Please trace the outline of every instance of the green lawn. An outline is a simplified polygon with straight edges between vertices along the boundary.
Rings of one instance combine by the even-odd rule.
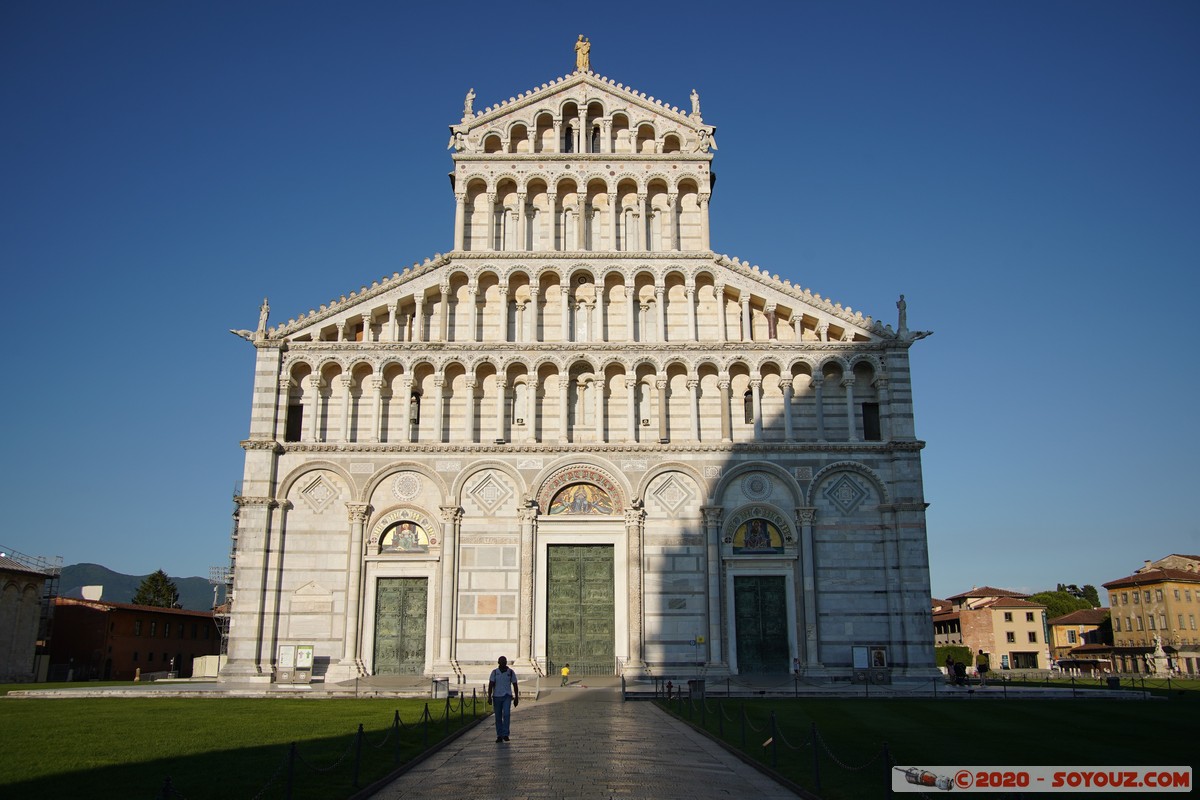
[[[1195,766],[1197,759],[1196,734],[1198,729],[1194,702],[1171,700],[1109,700],[1087,699],[1036,700],[970,699],[966,700],[856,699],[731,700],[710,698],[704,712],[705,729],[769,766],[775,758],[777,773],[829,800],[883,796],[886,769],[881,753],[886,742],[891,763],[909,766],[1135,765]],[[698,726],[702,715],[698,702],[689,710],[687,701],[660,704]],[[814,722],[818,732],[820,790],[815,787],[812,735]],[[775,753],[762,744],[771,737],[771,711],[776,717]],[[747,719],[743,747],[742,709]]]
[[[425,749],[425,731],[420,723],[427,700],[339,700],[136,697],[132,698],[56,699],[0,699],[0,727],[4,732],[4,758],[0,760],[0,797],[85,797],[99,799],[157,798],[169,776],[174,790],[189,800],[252,798],[269,785],[262,798],[283,798],[290,742],[297,742],[293,798],[344,798],[353,793],[354,746],[358,724],[365,726],[359,785],[366,786]],[[472,719],[472,703],[468,697],[464,709],[455,703],[447,727],[445,701],[427,702],[434,721],[428,733],[431,746]],[[405,726],[381,747],[391,728],[397,709]],[[481,716],[490,709],[480,701],[477,712]]]

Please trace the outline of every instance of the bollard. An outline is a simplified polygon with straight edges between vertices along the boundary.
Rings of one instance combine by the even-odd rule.
[[[359,788],[359,778],[361,759],[361,753],[363,737],[363,724],[359,723],[356,735],[355,748],[355,756],[352,774],[352,784],[353,788]]]
[[[811,725],[811,736],[813,756],[813,768],[815,789],[820,790],[821,786],[819,761],[818,738],[817,727],[815,721]]]
[[[287,777],[285,787],[285,800],[292,800],[292,792],[294,776],[294,769],[296,757],[296,743],[292,742],[289,747],[287,771]]]
[[[472,688],[473,712],[473,719],[477,717],[477,690],[474,688]]]

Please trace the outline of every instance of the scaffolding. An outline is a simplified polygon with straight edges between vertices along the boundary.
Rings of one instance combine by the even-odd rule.
[[[58,596],[62,567],[63,556],[46,557],[42,556],[31,556],[2,547],[0,547],[0,556],[15,562],[26,569],[44,574],[46,578],[41,599],[41,605],[37,643],[39,648],[45,648],[51,634],[54,600]]]
[[[208,580],[213,589],[213,616],[220,635],[220,655],[228,655],[228,646],[231,612],[233,597],[233,579],[239,521],[240,497],[240,484],[234,489],[234,500],[235,506],[232,516],[231,545],[229,562],[228,566],[210,566]],[[223,603],[220,597],[222,587],[224,596]]]

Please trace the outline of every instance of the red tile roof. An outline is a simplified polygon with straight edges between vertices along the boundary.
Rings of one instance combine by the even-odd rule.
[[[1101,625],[1109,615],[1110,609],[1106,608],[1097,608],[1095,609],[1085,609],[1074,611],[1048,621],[1049,625],[1061,624],[1066,625]]]
[[[1175,569],[1157,568],[1137,573],[1102,584],[1105,589],[1148,585],[1168,581],[1178,581],[1200,583],[1200,572]]]
[[[168,613],[174,615],[183,615],[197,617],[209,618],[213,616],[211,611],[199,611],[184,609],[141,605],[103,601],[93,601],[79,598],[59,597],[54,599],[57,605],[78,605],[87,606],[100,610],[120,609],[156,613]]]
[[[976,587],[967,592],[952,596],[948,599],[952,601],[961,599],[985,597],[1011,597],[1024,598],[1030,596],[1024,593],[987,586],[983,587]]]

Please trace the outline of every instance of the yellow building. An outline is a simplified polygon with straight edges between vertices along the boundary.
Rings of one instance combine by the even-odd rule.
[[[1157,561],[1146,561],[1143,566],[1131,575],[1102,584],[1108,592],[1112,615],[1115,667],[1122,672],[1164,674],[1166,670],[1193,675],[1200,672],[1200,631],[1197,627],[1197,619],[1200,615],[1200,556],[1173,554]]]
[[[1045,607],[1027,600],[1028,595],[1008,590],[984,586],[935,602],[933,613],[935,645],[964,645],[975,655],[981,649],[989,655],[992,669],[1046,669],[1049,665],[1046,635]]]
[[[1077,610],[1052,619],[1047,623],[1051,657],[1065,670],[1078,670],[1083,672],[1112,671],[1111,654],[1112,646],[1106,623],[1109,616],[1109,609],[1105,608]]]

